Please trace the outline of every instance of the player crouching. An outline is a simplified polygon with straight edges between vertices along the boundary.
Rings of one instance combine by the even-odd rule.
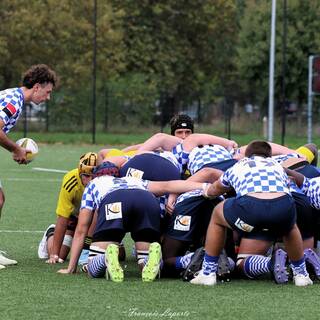
[[[59,270],[60,273],[76,273],[77,263],[86,234],[95,213],[97,220],[92,242],[90,247],[91,253],[88,263],[88,273],[91,277],[96,278],[107,276],[114,282],[123,282],[124,274],[118,259],[118,246],[126,233],[130,232],[136,248],[138,264],[142,273],[142,280],[148,282],[154,280],[159,273],[162,255],[159,242],[160,236],[160,204],[156,197],[170,192],[179,193],[202,188],[202,183],[173,180],[175,181],[157,182],[137,179],[128,177],[118,178],[119,170],[112,162],[104,162],[93,170],[94,178],[85,188],[82,199],[78,222],[71,250],[71,256],[68,268]]]
[[[216,277],[219,255],[223,250],[226,228],[230,228],[242,233],[268,232],[277,236],[282,236],[290,261],[290,266],[293,272],[293,279],[296,286],[305,286],[313,284],[306,269],[302,240],[300,232],[296,224],[296,214],[294,201],[289,191],[288,184],[288,177],[281,166],[271,158],[271,146],[265,141],[253,141],[246,148],[245,157],[222,175],[220,179],[210,186],[206,192],[208,196],[215,196],[223,194],[233,188],[238,196],[223,201],[215,207],[207,232],[204,261],[200,273],[190,282],[194,284],[211,285],[216,285]]]

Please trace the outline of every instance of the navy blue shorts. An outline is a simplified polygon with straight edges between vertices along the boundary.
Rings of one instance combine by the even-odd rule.
[[[307,239],[313,237],[314,233],[314,227],[316,222],[315,217],[315,209],[312,208],[309,201],[307,196],[299,193],[293,192],[292,195],[295,202],[297,214],[297,225],[301,233],[301,235],[303,239]]]
[[[171,217],[167,228],[166,235],[171,238],[182,241],[193,243],[200,238],[205,237],[208,225],[210,221],[211,215],[216,204],[217,204],[221,201],[217,199],[215,200],[208,200],[201,196],[194,197],[188,198],[181,202],[177,204]]]
[[[226,170],[230,168],[236,163],[237,163],[237,160],[233,159],[228,159],[230,160],[225,160],[220,162],[210,163],[207,164],[202,167],[203,168],[207,167],[211,168],[218,169],[225,172]]]
[[[131,176],[146,180],[157,181],[164,181],[177,180],[181,179],[181,175],[178,168],[174,164],[168,160],[158,155],[147,153],[144,154],[136,155],[126,163],[120,169],[120,177]]]
[[[302,174],[308,178],[320,177],[320,173],[319,170],[315,167],[309,164],[307,164],[300,168],[296,169],[296,171]]]
[[[160,209],[159,202],[153,194],[147,191],[138,189],[126,189],[113,191],[104,198],[99,207],[96,228],[93,237],[93,241],[113,241],[120,242],[127,232],[131,232],[131,236],[134,241],[143,241],[150,242],[149,239],[140,239],[139,232],[148,235],[152,234],[155,237],[160,234]],[[145,231],[149,229],[149,233]]]
[[[247,238],[258,239],[263,239],[263,237],[268,237],[272,239],[285,235],[291,230],[296,221],[296,210],[295,203],[292,197],[288,195],[285,195],[278,198],[272,199],[261,199],[248,196],[243,196],[239,198],[232,198],[225,200],[223,210],[224,216],[229,225],[235,230],[239,232],[240,236]]]

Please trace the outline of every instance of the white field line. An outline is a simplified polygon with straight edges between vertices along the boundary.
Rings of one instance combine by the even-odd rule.
[[[58,182],[62,180],[60,179],[45,179],[39,178],[41,179],[33,178],[1,178],[1,181],[17,181],[34,182],[42,182],[40,181],[47,182]]]
[[[48,168],[34,167],[33,166],[32,170],[38,171],[49,172],[62,173],[66,173],[69,171],[65,170],[53,169]]]
[[[30,234],[38,233],[42,233],[45,231],[43,230],[44,231],[34,230],[0,230],[0,233],[32,233]]]

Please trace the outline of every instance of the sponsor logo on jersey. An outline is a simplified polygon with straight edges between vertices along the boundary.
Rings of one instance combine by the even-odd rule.
[[[126,175],[126,177],[132,177],[138,179],[142,179],[144,173],[145,172],[134,168],[129,167],[131,168],[128,168]]]
[[[191,216],[179,215],[175,218],[174,226],[174,230],[184,231],[188,231],[190,230],[191,220]]]
[[[235,223],[235,226],[239,228],[241,230],[245,232],[251,232],[254,228],[254,227],[246,223],[239,218],[238,218]]]
[[[116,202],[108,204],[105,205],[106,218],[107,222],[109,220],[119,219],[122,218],[122,203],[120,202]]]

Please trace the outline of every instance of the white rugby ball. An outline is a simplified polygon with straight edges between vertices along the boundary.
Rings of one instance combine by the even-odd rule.
[[[34,140],[30,138],[22,138],[16,141],[16,143],[20,146],[26,149],[27,149],[27,161],[28,163],[32,161],[36,156],[37,155],[39,150],[38,146]]]

